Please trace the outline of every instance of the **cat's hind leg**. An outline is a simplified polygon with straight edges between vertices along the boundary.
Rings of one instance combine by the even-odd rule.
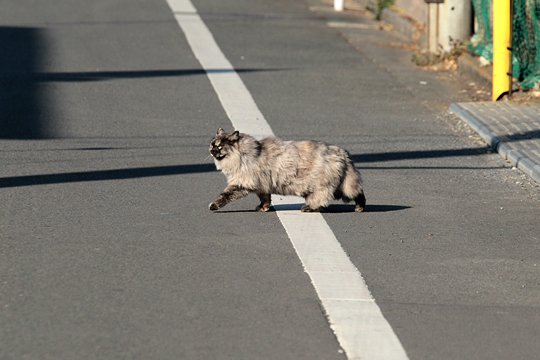
[[[313,208],[310,206],[306,204],[302,206],[300,210],[302,211],[300,212],[318,212],[322,209],[318,208]]]
[[[256,211],[265,212],[269,211],[271,204],[271,195],[269,194],[265,194],[259,193],[257,194],[260,200],[260,204],[256,207]]]
[[[334,198],[333,192],[328,189],[320,189],[322,190],[315,191],[305,196],[306,203],[301,209],[302,212],[319,212],[323,208],[327,206],[330,201]]]
[[[366,199],[363,188],[362,181],[360,174],[354,166],[352,162],[349,162],[343,181],[340,187],[343,194],[342,198],[344,202],[355,201],[355,212],[363,212],[365,208],[366,204]]]
[[[248,195],[249,191],[239,186],[235,185],[228,185],[224,190],[213,202],[209,204],[209,210],[215,211],[223,207],[232,201],[242,198]]]
[[[361,192],[360,192],[354,200],[355,200],[355,212],[362,212],[365,210],[366,202],[366,198],[363,191]]]

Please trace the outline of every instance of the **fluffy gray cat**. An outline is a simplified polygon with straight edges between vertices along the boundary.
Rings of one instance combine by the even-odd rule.
[[[258,141],[252,136],[235,131],[227,134],[223,129],[219,128],[216,135],[212,140],[209,149],[217,168],[225,174],[228,184],[221,194],[209,206],[210,210],[215,211],[232,201],[244,197],[250,193],[256,193],[261,201],[256,210],[264,212],[270,210],[271,194],[300,196],[305,198],[305,204],[300,210],[306,212],[318,211],[327,206],[332,199],[342,199],[346,202],[355,201],[355,212],[364,212],[366,202],[360,174],[345,150],[337,146],[315,141],[284,141],[274,137],[268,137]]]

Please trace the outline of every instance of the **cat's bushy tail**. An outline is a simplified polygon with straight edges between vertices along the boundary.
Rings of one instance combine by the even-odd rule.
[[[347,166],[345,171],[345,175],[340,188],[342,194],[342,198],[344,202],[349,202],[354,200],[356,204],[355,211],[360,212],[364,211],[366,203],[366,199],[364,193],[362,179],[360,174],[350,159],[348,159]]]

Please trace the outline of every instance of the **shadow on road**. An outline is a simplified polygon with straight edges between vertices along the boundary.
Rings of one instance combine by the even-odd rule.
[[[0,178],[0,188],[21,187],[26,186],[67,183],[97,181],[128,179],[185,174],[188,173],[197,173],[215,171],[215,164],[194,164],[192,165],[180,165],[151,167],[133,168],[80,172],[34,175],[17,176]]]
[[[177,165],[120,169],[90,171],[16,176],[0,178],[0,188],[17,187],[39,185],[97,181],[129,179],[160,176],[177,175],[192,173],[212,172],[216,170],[213,163],[203,164]],[[473,170],[480,169],[505,169],[501,168],[480,167],[476,168],[469,167],[419,166],[406,167],[400,166],[394,167],[390,166],[384,167],[363,167],[362,163],[428,158],[476,155],[480,155],[484,153],[481,148],[435,150],[376,153],[350,156],[354,161],[360,164],[361,169],[379,170],[412,169],[422,170],[437,169],[457,170],[469,169]],[[381,208],[374,208],[372,204],[370,210],[369,205],[367,211],[393,211],[403,209]],[[350,211],[333,204],[327,211],[332,212]],[[109,148],[88,148],[92,150],[100,150]]]
[[[174,77],[212,74],[233,73],[231,72],[241,73],[277,71],[282,71],[288,69],[248,69],[241,68],[236,70],[226,69],[214,69],[207,71],[203,69],[174,69],[152,70],[130,70],[108,71],[78,72],[56,72],[34,73],[28,76],[27,80],[38,82],[75,82],[102,81],[122,79],[152,78],[165,77]]]
[[[517,133],[509,135],[500,136],[501,140],[505,142],[520,141],[526,140],[539,139],[540,137],[540,130],[532,130],[525,132]]]
[[[36,28],[16,27],[0,27],[0,139],[43,139],[52,137],[51,113],[46,106],[42,87],[31,79],[32,75],[40,71],[45,47],[42,30]]]
[[[390,212],[404,210],[411,208],[410,206],[398,205],[387,205],[367,204],[364,212],[374,212],[372,213]],[[321,213],[354,213],[355,204],[330,204],[329,206],[321,211]],[[299,211],[304,204],[302,203],[292,203],[290,204],[286,204],[274,205],[270,208],[269,212],[281,211]],[[239,210],[220,210],[214,212],[216,213],[242,213],[259,212],[254,209],[241,209]]]
[[[55,129],[56,118],[47,83],[52,82],[72,82],[105,81],[109,80],[204,75],[211,73],[217,74],[231,72],[244,73],[266,71],[280,71],[288,69],[214,69],[207,71],[200,69],[129,70],[77,72],[46,72],[44,63],[48,61],[47,51],[49,47],[46,34],[44,29],[28,27],[0,27],[0,139],[48,139],[60,137]]]
[[[385,205],[367,204],[364,212],[390,212],[394,211],[405,210],[411,208],[410,206],[396,205]],[[354,213],[355,204],[331,204],[326,208],[322,209],[321,213]],[[273,205],[272,208],[275,211],[298,211],[305,204],[301,203],[294,204],[287,204]]]
[[[463,148],[459,149],[424,150],[403,151],[378,153],[356,154],[351,155],[351,159],[355,162],[360,163],[381,162],[386,161],[404,160],[426,159],[452,157],[475,156],[484,155],[492,148],[486,147]]]

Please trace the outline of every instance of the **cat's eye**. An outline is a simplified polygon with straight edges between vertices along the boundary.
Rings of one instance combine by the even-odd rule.
[[[223,147],[221,146],[216,147],[219,149],[217,150],[222,150]]]

